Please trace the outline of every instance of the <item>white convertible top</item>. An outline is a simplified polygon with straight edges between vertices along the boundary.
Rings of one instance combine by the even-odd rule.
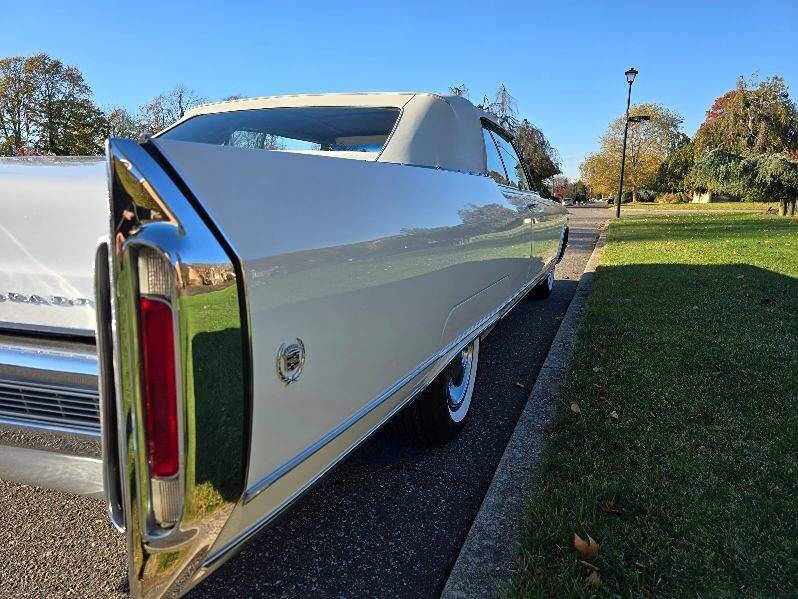
[[[440,168],[486,174],[486,159],[480,119],[488,120],[501,130],[495,116],[476,107],[468,100],[459,96],[449,96],[420,92],[368,92],[359,93],[301,94],[234,100],[200,105],[191,109],[173,126],[198,115],[233,111],[291,107],[355,106],[360,107],[389,107],[401,109],[400,117],[382,151],[378,153],[353,153],[350,157],[377,161]]]

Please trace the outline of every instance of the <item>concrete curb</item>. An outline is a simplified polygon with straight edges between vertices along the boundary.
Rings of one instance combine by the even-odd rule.
[[[548,426],[552,419],[571,357],[601,249],[605,242],[605,230],[602,230],[569,306],[517,424],[500,461],[479,511],[470,529],[441,595],[445,599],[459,599],[475,597],[496,597],[512,573],[518,553],[523,515],[529,497],[534,489]]]

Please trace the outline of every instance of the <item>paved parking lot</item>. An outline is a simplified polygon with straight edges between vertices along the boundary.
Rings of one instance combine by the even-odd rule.
[[[557,281],[554,293],[546,300],[524,300],[500,323],[480,347],[480,361],[470,421],[460,437],[445,447],[421,451],[398,438],[390,428],[383,429],[300,501],[283,519],[255,539],[244,551],[190,593],[190,597],[315,596],[358,597],[362,596],[433,597],[440,593],[547,352],[595,242],[597,226],[610,215],[605,207],[572,207],[569,249],[556,271]],[[0,596],[122,596],[126,595],[124,541],[108,525],[103,502],[0,480]]]

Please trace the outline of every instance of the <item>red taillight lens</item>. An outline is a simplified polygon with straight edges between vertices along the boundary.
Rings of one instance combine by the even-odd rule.
[[[168,477],[177,474],[179,466],[179,459],[177,405],[175,371],[175,355],[172,311],[169,305],[162,301],[145,297],[140,297],[140,342],[144,411],[148,458],[151,477]]]

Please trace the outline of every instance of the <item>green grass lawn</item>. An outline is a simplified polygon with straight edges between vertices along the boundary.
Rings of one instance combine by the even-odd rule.
[[[728,202],[706,203],[685,203],[679,204],[657,203],[645,203],[640,202],[632,203],[622,204],[622,212],[627,209],[632,210],[663,210],[698,211],[719,211],[764,212],[770,208],[777,211],[779,207],[778,202]],[[609,206],[610,209],[615,210],[615,206]]]
[[[622,596],[798,596],[798,220],[750,214],[628,216],[611,224],[561,402],[554,417],[537,490],[526,513],[518,570],[506,589],[507,596],[617,595]],[[601,546],[594,558],[581,556],[574,550],[574,534],[592,537]]]

